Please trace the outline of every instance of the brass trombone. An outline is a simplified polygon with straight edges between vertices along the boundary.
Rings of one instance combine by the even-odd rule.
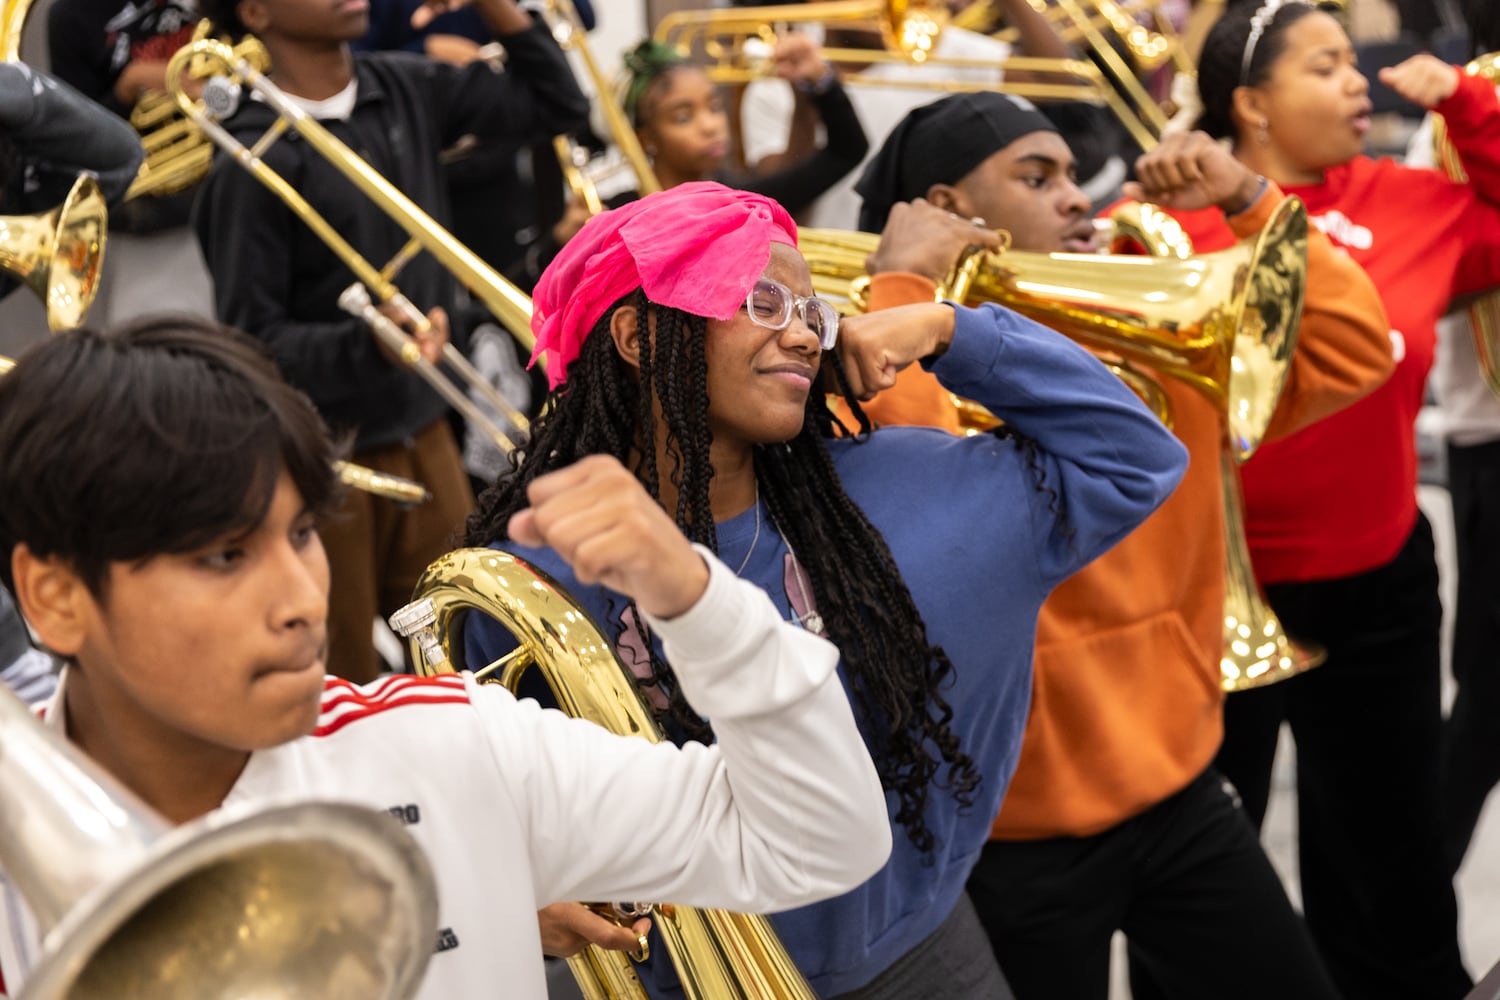
[[[1490,291],[1476,297],[1470,304],[1468,310],[1475,348],[1482,374],[1491,390],[1500,397],[1500,291]],[[1436,163],[1446,176],[1459,183],[1468,183],[1468,176],[1450,139],[1441,116],[1434,116],[1433,129],[1434,157]],[[1500,52],[1492,52],[1471,61],[1464,69],[1468,75],[1481,77],[1500,87]]]
[[[465,669],[461,629],[466,615],[474,611],[500,621],[517,638],[518,649],[496,662],[474,670],[475,679],[498,682],[515,692],[525,671],[533,667],[540,671],[565,714],[589,720],[615,733],[639,737],[654,743],[664,739],[654,717],[602,630],[550,576],[509,553],[472,547],[447,553],[429,566],[417,583],[412,602],[390,617],[391,628],[409,640],[416,670],[425,676]],[[675,965],[687,1000],[814,1000],[814,994],[764,917],[674,905],[651,913]],[[645,1000],[646,994],[626,956],[591,946],[568,962],[586,1000]]]
[[[1192,61],[1182,47],[1182,42],[1157,0],[1088,0],[1084,9],[1092,8],[1087,21],[1096,29],[1111,31],[1121,39],[1141,72],[1153,71],[1170,60],[1178,72],[1195,72]],[[1043,0],[1030,0],[1032,7],[1045,16],[1063,42],[1071,44],[1087,41],[1083,28],[1074,22],[1062,8],[1048,4]],[[999,16],[994,0],[977,0],[951,19],[953,26],[985,33]],[[1016,29],[1006,27],[989,33],[992,38],[1013,42],[1020,36]],[[1151,15],[1153,27],[1148,27],[1137,19],[1143,12]]]
[[[777,26],[816,23],[879,27],[889,46],[886,51],[825,47],[823,57],[831,64],[850,69],[842,78],[846,86],[864,85],[950,92],[991,90],[1040,101],[1073,100],[1104,103],[1143,149],[1154,148],[1167,117],[1150,99],[1138,114],[1091,61],[1015,56],[998,63],[992,60],[941,57],[932,54],[947,18],[931,4],[903,3],[899,0],[825,0],[815,3],[674,12],[662,18],[653,36],[686,52],[702,50],[708,61],[704,68],[712,80],[722,83],[746,83],[766,76],[764,67],[746,55],[745,41],[755,37],[774,44]],[[955,78],[943,80],[903,80],[872,77],[857,70],[871,64],[916,63],[962,70],[1002,68],[1016,73],[1045,74],[1049,80],[1005,78],[998,82],[977,82]]]
[[[566,52],[576,54],[592,86],[596,106],[600,109],[612,142],[621,155],[623,164],[635,175],[637,190],[642,197],[661,190],[660,184],[634,130],[614,94],[614,89],[598,64],[588,44],[585,30],[571,0],[546,0],[541,13],[559,46]],[[604,210],[597,188],[603,174],[590,170],[590,158],[586,150],[565,134],[554,137],[554,147],[570,189],[584,201],[591,215]]]
[[[273,192],[320,238],[359,279],[340,295],[340,307],[365,320],[381,343],[469,420],[479,426],[508,454],[516,446],[498,425],[434,365],[424,359],[414,339],[378,309],[374,301],[394,306],[416,330],[430,330],[430,322],[393,284],[394,275],[421,250],[429,251],[466,286],[524,346],[533,347],[530,299],[454,237],[276,87],[256,67],[265,64],[264,49],[251,36],[234,46],[206,37],[180,49],[167,64],[167,87],[181,109],[212,141]],[[353,248],[292,186],[263,160],[264,153],[290,129],[333,165],[411,236],[411,240],[383,269],[377,269]],[[236,110],[242,86],[247,86],[280,116],[252,147],[244,145],[218,123]],[[526,418],[505,400],[450,342],[444,346],[442,359],[523,433],[529,426]],[[183,90],[183,74],[193,65],[196,75],[208,75],[201,98],[193,99]]]

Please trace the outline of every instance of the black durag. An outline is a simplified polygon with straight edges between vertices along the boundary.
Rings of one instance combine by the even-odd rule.
[[[1058,132],[1056,126],[1030,102],[1023,98],[992,92],[957,94],[913,110],[896,126],[867,165],[854,190],[863,198],[859,219],[860,231],[880,233],[894,204],[925,196],[933,184],[954,184],[989,157],[1025,135],[1040,131]]]

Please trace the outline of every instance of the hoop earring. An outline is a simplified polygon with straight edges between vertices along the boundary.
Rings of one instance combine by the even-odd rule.
[[[1257,128],[1257,141],[1262,145],[1268,145],[1270,141],[1269,132],[1269,122],[1263,117],[1259,122]]]

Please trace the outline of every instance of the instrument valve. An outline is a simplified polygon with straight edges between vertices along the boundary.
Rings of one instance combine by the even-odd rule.
[[[441,673],[452,672],[452,668],[435,632],[436,618],[435,607],[431,599],[425,598],[405,605],[389,617],[388,622],[393,631],[404,638],[415,638],[422,655],[423,673]]]
[[[221,121],[233,115],[238,109],[241,98],[241,86],[230,78],[222,76],[214,76],[205,82],[201,95],[204,112],[213,119]]]

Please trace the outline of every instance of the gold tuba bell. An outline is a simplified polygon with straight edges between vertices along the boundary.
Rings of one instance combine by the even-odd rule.
[[[435,884],[426,857],[404,829],[376,811],[345,804],[304,803],[249,811],[223,810],[175,829],[67,742],[45,728],[13,694],[0,690],[0,866],[25,899],[42,935],[41,955],[19,994],[27,1000],[190,1000],[270,996],[299,1000],[400,1000],[414,995],[431,954],[437,925]]]
[[[1178,259],[1023,252],[969,255],[947,284],[945,296],[963,302],[997,302],[1068,335],[1089,348],[1139,364],[1192,386],[1225,414],[1236,456],[1247,457],[1258,446],[1280,393],[1299,323],[1306,275],[1307,214],[1300,201],[1288,197],[1257,238],[1219,252]],[[851,278],[863,274],[863,259],[879,245],[874,235],[804,228],[798,241],[811,270],[815,290],[836,299],[847,296]]]
[[[498,620],[516,636],[519,648],[499,661],[474,671],[476,679],[496,681],[515,691],[525,670],[539,668],[565,714],[589,720],[615,733],[659,742],[664,738],[627,669],[618,661],[602,631],[549,576],[511,554],[489,549],[472,548],[452,551],[431,564],[418,581],[412,602],[391,617],[392,628],[410,639],[413,660],[424,675],[465,670],[461,625],[465,614],[474,610]],[[814,995],[764,917],[674,905],[652,913],[689,1000],[814,1000]],[[647,996],[627,958],[622,954],[591,947],[568,962],[586,1000],[614,1000]]]

